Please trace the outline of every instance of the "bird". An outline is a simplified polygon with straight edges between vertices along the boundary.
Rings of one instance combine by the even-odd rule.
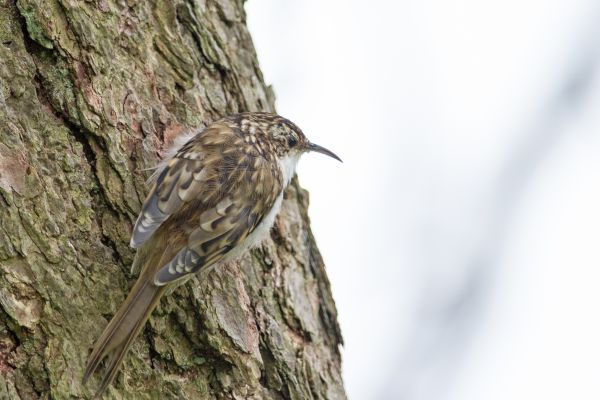
[[[94,397],[99,398],[115,378],[126,353],[164,294],[183,283],[199,271],[208,271],[220,263],[230,262],[240,257],[247,250],[260,244],[270,230],[281,207],[284,191],[292,179],[300,156],[308,152],[322,153],[341,162],[340,158],[330,150],[310,142],[299,128],[289,120],[276,114],[261,112],[247,112],[225,117],[190,135],[184,135],[174,145],[149,179],[150,189],[132,231],[130,246],[137,250],[132,266],[132,271],[140,270],[138,278],[124,301],[95,343],[81,381],[86,384],[106,357],[105,370]]]

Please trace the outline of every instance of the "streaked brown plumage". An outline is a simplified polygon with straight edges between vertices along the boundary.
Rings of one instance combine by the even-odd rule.
[[[104,358],[108,357],[105,373],[97,391],[99,397],[113,380],[128,349],[166,290],[175,287],[200,270],[205,270],[219,262],[234,259],[249,247],[258,244],[272,224],[281,204],[283,191],[293,176],[300,155],[308,151],[317,151],[339,159],[331,151],[309,142],[298,127],[285,118],[269,113],[243,113],[219,120],[195,135],[157,169],[150,191],[145,201],[132,233],[131,247],[139,249],[131,270],[141,269],[140,275],[130,293],[96,343],[88,361],[83,380],[85,384]]]

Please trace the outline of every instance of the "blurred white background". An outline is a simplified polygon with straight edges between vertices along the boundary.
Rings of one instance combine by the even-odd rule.
[[[600,399],[600,34],[600,2],[596,0],[418,0],[386,1],[250,0],[246,5],[249,23],[266,81],[275,87],[278,112],[296,122],[313,141],[333,150],[345,160],[342,165],[320,155],[305,156],[299,169],[300,183],[310,191],[312,224],[327,266],[346,344],[343,351],[345,385],[350,399],[464,400],[513,399]]]

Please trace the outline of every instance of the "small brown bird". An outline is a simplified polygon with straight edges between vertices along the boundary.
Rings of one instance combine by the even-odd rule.
[[[300,129],[287,119],[273,114],[256,112],[239,114],[216,121],[187,141],[161,163],[151,179],[153,183],[133,230],[130,245],[138,250],[131,269],[141,271],[138,279],[129,294],[96,343],[88,361],[83,380],[84,385],[107,356],[105,373],[95,396],[100,396],[114,379],[125,354],[165,292],[182,283],[193,274],[222,262],[234,260],[247,249],[260,243],[271,227],[282,203],[284,190],[293,177],[298,160],[303,153],[310,151],[320,152],[341,161],[334,153],[308,141]]]

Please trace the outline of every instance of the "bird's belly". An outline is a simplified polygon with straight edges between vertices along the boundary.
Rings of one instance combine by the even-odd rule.
[[[276,217],[280,210],[283,198],[283,191],[276,200],[273,206],[261,222],[244,241],[227,253],[223,259],[224,263],[235,260],[245,253],[244,252],[259,245],[266,237],[274,223]]]

